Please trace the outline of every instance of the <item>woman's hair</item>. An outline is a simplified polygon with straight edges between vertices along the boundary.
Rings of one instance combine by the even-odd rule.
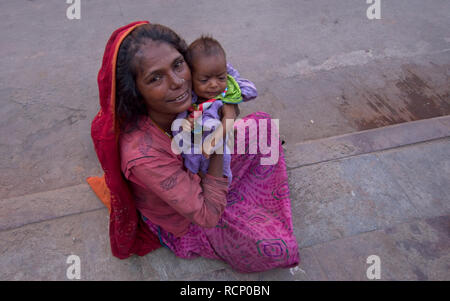
[[[186,61],[191,68],[194,68],[194,63],[196,59],[202,57],[206,56],[219,55],[223,55],[226,59],[226,55],[224,50],[220,43],[215,39],[210,36],[204,35],[197,39],[189,45],[185,57]]]
[[[115,107],[118,124],[121,130],[125,130],[126,128],[130,131],[139,127],[138,122],[140,116],[148,114],[144,100],[136,85],[136,77],[138,73],[138,62],[135,57],[140,48],[149,40],[164,42],[172,46],[185,57],[187,49],[187,43],[172,30],[165,26],[157,24],[146,24],[139,26],[124,38],[119,48],[116,65],[116,105]]]

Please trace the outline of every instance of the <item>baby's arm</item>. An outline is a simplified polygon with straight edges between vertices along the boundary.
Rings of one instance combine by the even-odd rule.
[[[227,63],[227,71],[229,75],[230,75],[235,79],[239,86],[241,90],[241,94],[243,98],[243,101],[248,101],[253,99],[257,97],[257,91],[255,85],[250,81],[246,79],[240,77],[240,76],[239,72],[235,69],[233,67],[230,63]]]

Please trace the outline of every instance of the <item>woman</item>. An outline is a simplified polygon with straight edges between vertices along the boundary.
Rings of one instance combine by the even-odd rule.
[[[269,166],[260,165],[261,154],[233,154],[231,166],[234,177],[229,188],[227,179],[222,176],[223,155],[211,154],[208,172],[203,178],[184,169],[181,156],[173,153],[171,149],[171,125],[177,114],[187,109],[191,105],[192,87],[191,73],[183,57],[187,44],[171,30],[161,25],[151,25],[146,22],[135,22],[116,30],[108,41],[98,79],[101,109],[92,123],[92,135],[96,151],[105,173],[103,178],[89,178],[88,182],[97,194],[110,208],[110,234],[112,253],[119,258],[126,258],[133,254],[144,255],[162,244],[181,258],[192,258],[200,256],[226,261],[234,269],[241,272],[257,272],[279,267],[292,267],[299,263],[297,242],[293,234],[289,194],[283,151],[279,145],[280,158],[277,164]],[[255,113],[243,119],[268,120],[269,116],[264,113]],[[224,109],[224,118],[235,118],[235,108],[231,105]],[[246,135],[246,144],[257,138]]]

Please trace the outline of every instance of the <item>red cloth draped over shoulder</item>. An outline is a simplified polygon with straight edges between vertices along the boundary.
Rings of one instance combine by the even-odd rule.
[[[115,79],[117,55],[121,43],[128,34],[139,25],[148,24],[148,21],[137,21],[122,27],[113,32],[105,48],[102,65],[98,74],[98,80],[100,104],[100,109],[93,121],[91,127],[91,133],[96,152],[104,172],[103,177],[88,177],[87,181],[95,193],[110,211],[110,222],[109,229],[111,249],[114,256],[124,259],[134,254],[142,256],[161,246],[158,237],[151,233],[147,226],[138,215],[133,197],[128,185],[122,174],[120,164],[120,151],[118,143],[119,131],[115,117]]]

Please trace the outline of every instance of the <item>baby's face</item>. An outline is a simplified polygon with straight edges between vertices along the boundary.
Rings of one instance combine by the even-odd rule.
[[[224,55],[214,55],[203,57],[196,59],[192,67],[193,90],[200,99],[210,99],[215,97],[225,90],[227,83],[227,74],[226,61]]]

